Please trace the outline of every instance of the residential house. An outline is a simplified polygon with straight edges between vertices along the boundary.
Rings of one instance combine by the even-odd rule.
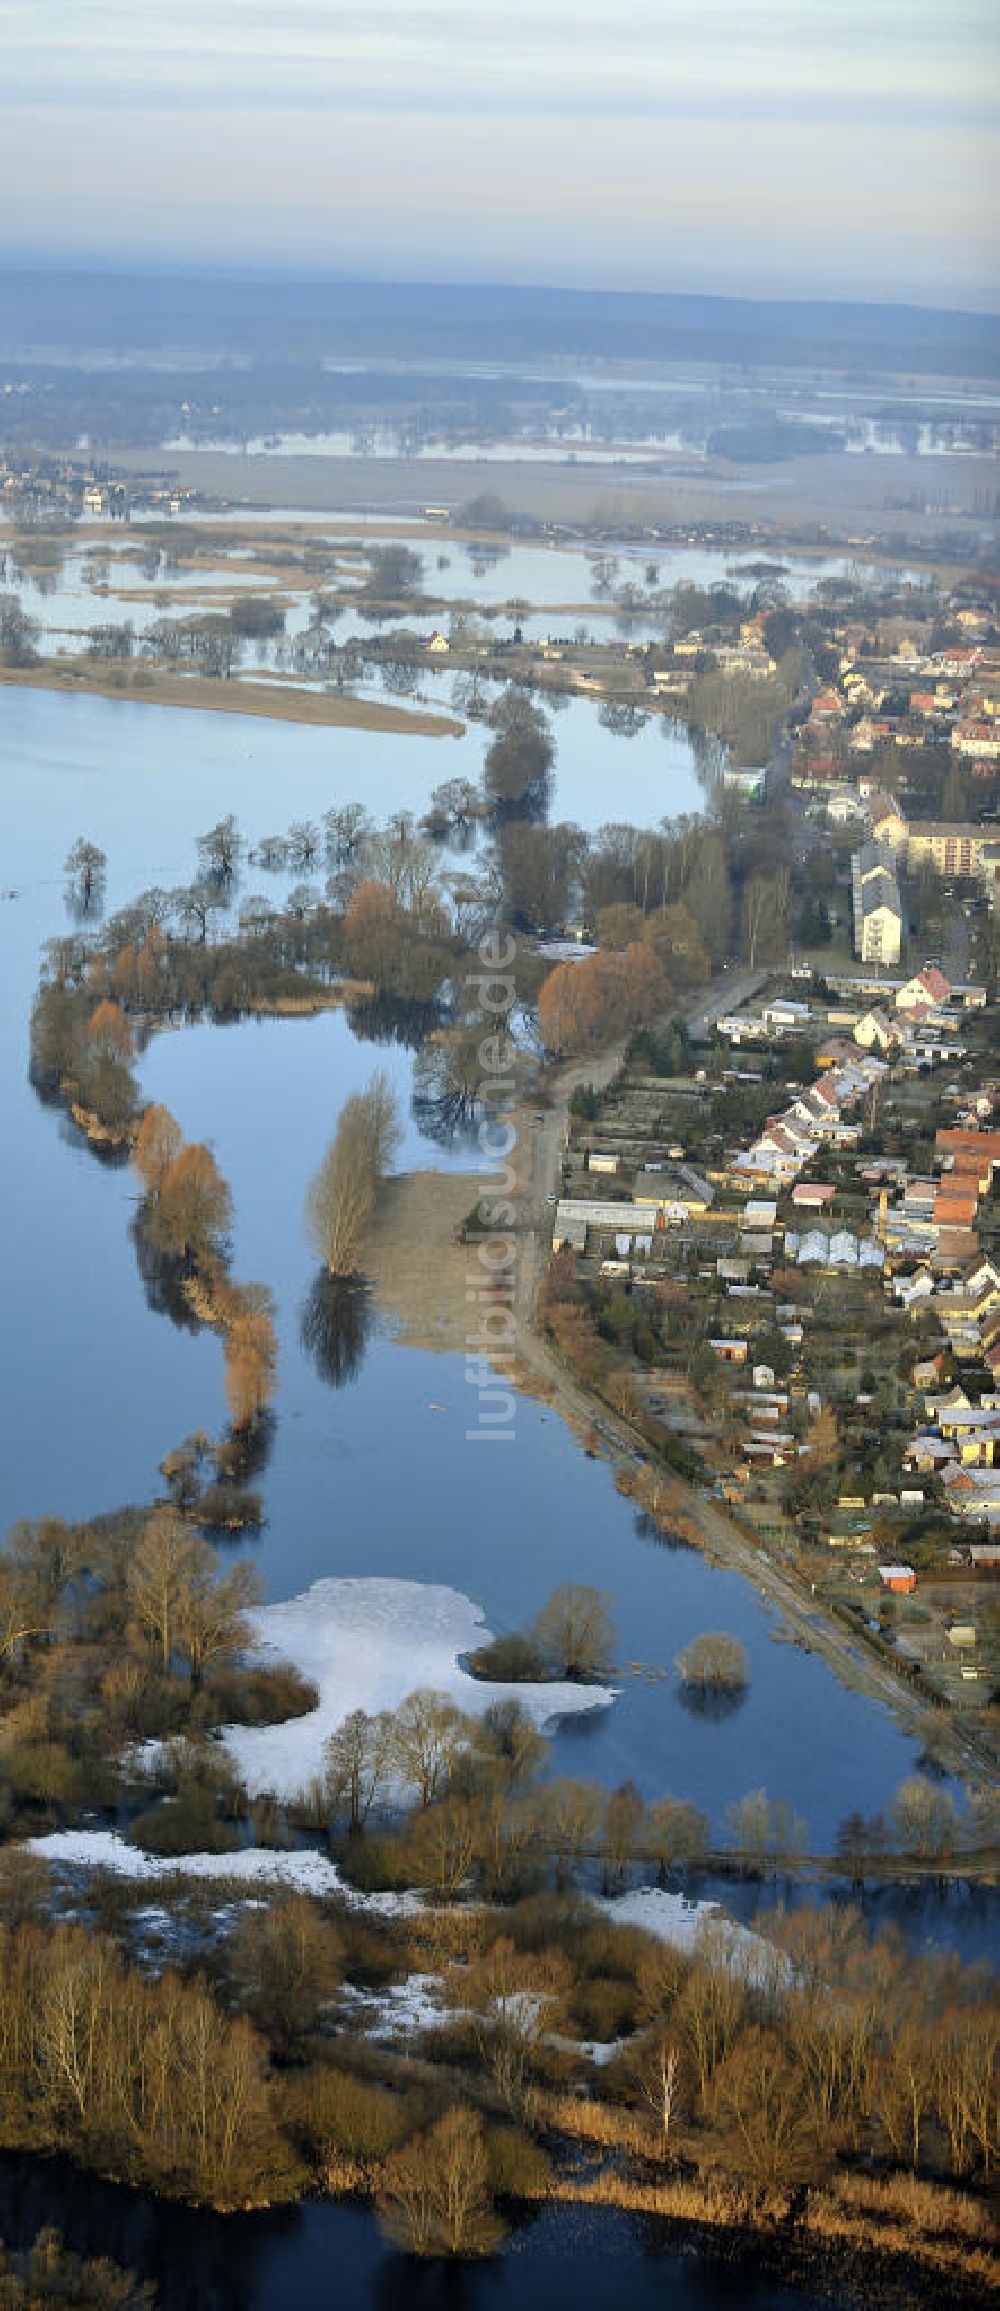
[[[774,1230],[777,1214],[777,1202],[773,1199],[751,1199],[746,1203],[742,1216],[742,1226],[752,1232],[762,1232]]]
[[[940,1473],[943,1468],[954,1463],[957,1458],[954,1445],[929,1430],[915,1435],[905,1447],[902,1458],[904,1468],[927,1474]]]
[[[1000,1131],[981,1130],[959,1126],[939,1128],[935,1137],[935,1157],[945,1170],[962,1169],[972,1173],[983,1193],[988,1190],[994,1172],[1000,1165]]]
[[[932,1275],[927,1268],[921,1268],[907,1276],[897,1276],[892,1279],[893,1296],[910,1312],[933,1296],[935,1287]]]
[[[993,722],[972,720],[959,720],[952,729],[950,743],[953,751],[975,763],[980,762],[987,765],[1000,761],[1000,731]]]
[[[932,1011],[938,1011],[949,1001],[952,991],[950,982],[938,967],[931,965],[905,982],[896,990],[895,1001],[897,1010],[913,1012],[928,1008]]]
[[[869,823],[873,838],[888,845],[894,853],[904,848],[907,836],[907,822],[898,804],[890,798],[876,790],[869,799],[868,812]]]
[[[650,1209],[661,1212],[668,1218],[703,1216],[714,1202],[715,1191],[712,1185],[688,1165],[677,1165],[659,1171],[646,1168],[639,1172],[635,1180],[634,1195],[635,1204],[645,1210],[647,1226]]]
[[[854,1041],[866,1049],[875,1049],[885,1052],[899,1041],[900,1030],[888,1013],[876,1007],[866,1011],[858,1021],[854,1029]]]
[[[937,1426],[943,1439],[952,1442],[955,1455],[963,1467],[992,1468],[1000,1466],[1000,1414],[995,1408],[981,1404],[962,1411],[938,1413]]]
[[[1000,1523],[1000,1468],[966,1468],[956,1461],[939,1472],[951,1513],[966,1523]]]
[[[917,1588],[917,1575],[913,1568],[905,1564],[894,1563],[878,1566],[879,1578],[884,1588],[896,1594],[912,1593]]]
[[[578,1250],[585,1249],[589,1230],[611,1230],[633,1236],[649,1229],[649,1212],[641,1213],[632,1202],[565,1198],[558,1201],[553,1228],[553,1250],[565,1245]]]
[[[860,797],[854,789],[846,786],[837,789],[828,794],[825,799],[825,805],[828,818],[836,825],[844,825],[864,818],[867,814]]]

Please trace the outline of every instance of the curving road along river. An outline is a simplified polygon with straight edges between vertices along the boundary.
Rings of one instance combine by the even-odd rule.
[[[626,1421],[578,1385],[537,1325],[537,1298],[551,1251],[553,1200],[558,1191],[572,1095],[580,1084],[605,1089],[623,1063],[625,1044],[620,1040],[605,1051],[557,1071],[547,1086],[550,1103],[544,1110],[520,1109],[516,1116],[520,1194],[515,1289],[515,1314],[518,1364],[536,1377],[554,1406],[578,1429],[594,1427],[618,1463],[639,1471],[649,1453]],[[1000,1787],[1000,1776],[990,1755],[963,1729],[916,1697],[911,1686],[818,1608],[810,1589],[754,1542],[699,1489],[672,1476],[667,1489],[678,1514],[697,1526],[713,1559],[738,1572],[779,1609],[790,1632],[829,1662],[843,1682],[888,1705],[907,1732],[922,1741],[933,1735],[935,1753],[957,1773],[968,1773],[993,1787]],[[747,1000],[763,982],[763,974],[747,973],[720,976],[705,992],[686,1022],[691,1033],[708,1028],[721,1010]]]

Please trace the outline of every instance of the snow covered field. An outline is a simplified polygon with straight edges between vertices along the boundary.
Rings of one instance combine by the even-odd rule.
[[[478,1681],[460,1666],[460,1656],[490,1640],[481,1607],[451,1587],[385,1578],[331,1578],[318,1581],[301,1596],[263,1607],[251,1617],[262,1651],[287,1658],[319,1688],[319,1706],[308,1715],[266,1728],[227,1728],[224,1744],[251,1791],[289,1798],[323,1772],[323,1744],[353,1710],[393,1710],[417,1688],[443,1691],[466,1713],[480,1715],[494,1702],[516,1698],[540,1728],[569,1715],[609,1705],[617,1697],[613,1688],[564,1682],[503,1684]]]

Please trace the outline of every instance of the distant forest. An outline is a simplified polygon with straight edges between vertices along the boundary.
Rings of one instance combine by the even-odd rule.
[[[1000,374],[1000,323],[996,316],[929,310],[910,306],[790,302],[486,285],[397,284],[212,273],[93,271],[7,265],[0,270],[0,360],[73,360],[83,353],[179,360],[273,358],[276,345],[290,362],[329,359],[411,362],[519,364],[539,360],[654,363],[686,362],[843,371],[860,378],[880,374],[992,378]]]

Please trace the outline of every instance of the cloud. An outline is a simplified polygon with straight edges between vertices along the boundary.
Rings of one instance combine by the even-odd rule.
[[[389,0],[367,15],[316,0],[154,0],[105,0],[85,8],[60,0],[8,0],[0,6],[0,51],[5,59],[0,101],[126,101],[201,107],[207,102],[272,110],[303,102],[457,105],[490,110],[509,102],[527,113],[691,107],[707,112],[740,101],[794,107],[821,90],[827,100],[935,103],[937,107],[981,105],[990,56],[988,0],[960,0],[947,12],[922,0],[759,0],[620,0],[613,11],[600,0],[513,0],[486,12],[465,0]]]
[[[281,258],[375,269],[616,281],[662,287],[682,278],[709,287],[778,279],[809,294],[830,288],[993,302],[991,105],[996,86],[991,0],[760,0],[528,0],[486,8],[468,0],[380,0],[366,13],[339,0],[16,0],[0,0],[0,196],[6,213],[28,219],[35,246]]]

